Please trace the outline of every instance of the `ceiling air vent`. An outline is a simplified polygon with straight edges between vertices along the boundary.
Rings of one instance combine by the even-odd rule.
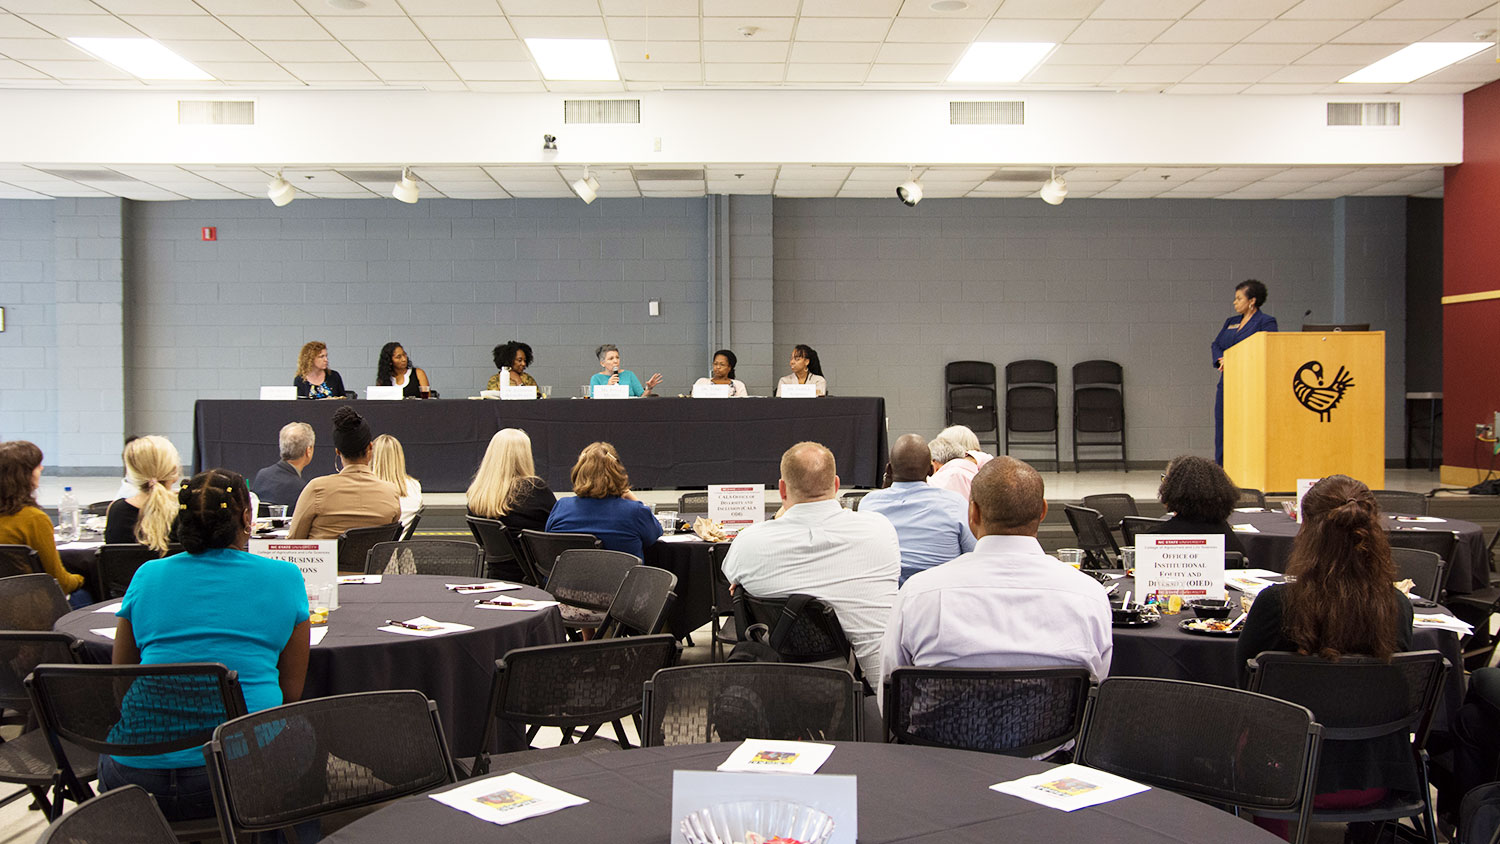
[[[992,183],[1027,183],[1044,182],[1052,176],[1052,171],[1045,169],[1004,169],[998,170],[991,174],[986,181]]]
[[[1024,125],[1024,101],[950,101],[950,125]]]
[[[1400,102],[1328,102],[1327,107],[1327,126],[1400,126]]]
[[[633,172],[638,182],[681,181],[701,181],[705,179],[705,171],[701,169],[634,169]]]
[[[221,100],[178,100],[178,119],[180,125],[253,125],[255,121],[255,102],[249,100],[243,101]]]
[[[640,123],[640,99],[618,99],[616,100],[564,100],[564,124]]]
[[[79,168],[75,169],[57,168],[36,168],[41,172],[56,177],[83,183],[100,182],[135,182],[139,180],[127,175],[112,170],[100,168]]]

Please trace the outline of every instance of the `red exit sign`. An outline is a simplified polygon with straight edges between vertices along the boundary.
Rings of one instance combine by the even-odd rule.
[[[205,242],[217,241],[217,231],[216,227],[206,226],[201,228],[201,240]]]

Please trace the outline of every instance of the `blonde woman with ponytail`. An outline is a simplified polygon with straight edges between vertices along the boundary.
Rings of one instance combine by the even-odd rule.
[[[113,501],[107,510],[105,536],[106,543],[140,543],[161,554],[167,550],[179,510],[177,487],[181,478],[179,453],[168,439],[153,435],[140,437],[131,441],[124,451],[126,480],[136,491],[134,495]]]

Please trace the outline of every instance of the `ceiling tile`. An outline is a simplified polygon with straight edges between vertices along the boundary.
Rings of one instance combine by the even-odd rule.
[[[22,61],[31,59],[50,60],[78,60],[84,56],[78,48],[62,39],[50,38],[10,38],[0,39],[0,56]]]
[[[1300,65],[1342,65],[1353,64],[1361,67],[1391,54],[1398,49],[1392,45],[1334,45],[1326,44],[1316,48],[1294,63]]]
[[[37,27],[16,16],[7,14],[0,14],[0,38],[55,38],[53,34]]]
[[[519,38],[591,38],[598,39],[610,37],[605,28],[603,17],[518,17],[509,19]],[[632,38],[640,36],[625,35]]]
[[[1261,26],[1261,21],[1235,20],[1184,20],[1173,24],[1159,35],[1155,40],[1165,43],[1230,43],[1237,42]]]
[[[702,14],[707,17],[746,17],[763,16],[794,17],[798,14],[799,0],[702,0]]]
[[[438,62],[442,61],[442,57],[427,40],[402,40],[398,41],[347,41],[347,49],[361,60],[368,62],[413,62],[417,61]]]
[[[737,62],[741,63],[780,62],[786,61],[789,50],[789,42],[758,42],[743,41],[739,42],[704,42],[703,47],[704,60],[712,64]]]
[[[1030,83],[1074,85],[1086,84],[1091,85],[1101,84],[1111,74],[1118,70],[1116,65],[1064,65],[1054,66],[1045,64],[1032,72],[1026,79]]]
[[[1165,31],[1170,24],[1164,21],[1152,20],[1124,21],[1090,20],[1083,21],[1066,39],[1071,43],[1119,43],[1150,42]]]
[[[883,52],[879,44],[871,42],[811,42],[798,40],[792,44],[790,60],[794,62],[823,63],[869,63],[875,60],[877,51]],[[911,45],[925,47],[942,45]],[[926,61],[941,61],[929,57]],[[883,58],[882,60],[895,61],[900,60]]]
[[[936,11],[931,8],[931,0],[915,0],[911,2],[903,2],[898,15],[906,17],[978,18],[988,20],[1001,4],[1002,0],[967,0],[968,7],[954,11]]]
[[[255,43],[270,58],[279,62],[349,62],[355,60],[354,56],[336,40],[314,41],[274,41],[262,40]]]
[[[884,39],[890,27],[890,20],[885,18],[816,18],[804,16],[799,19],[795,32],[797,38],[815,41],[879,41]]]
[[[1224,44],[1148,44],[1129,60],[1128,64],[1177,64],[1200,65],[1207,63],[1224,51],[1230,45]]]
[[[529,61],[455,61],[449,63],[458,76],[467,81],[518,81],[537,80],[542,77],[535,65]]]
[[[295,62],[282,62],[282,66],[294,75],[303,80],[309,82],[376,81],[380,78],[362,64],[350,61],[344,62],[311,63]]]
[[[500,7],[506,16],[597,16],[602,14],[597,0],[499,0]],[[492,10],[485,14],[493,14]]]
[[[404,9],[409,15],[494,15],[501,11],[500,4],[495,0],[399,0],[398,9]],[[317,2],[321,4],[325,0],[303,0],[303,2]],[[557,0],[562,4],[570,0]]]
[[[243,37],[253,41],[262,39],[273,40],[326,40],[333,36],[313,18],[306,16],[226,16],[219,19]]]
[[[5,9],[18,14],[100,14],[103,10],[89,0],[7,0],[4,5]]]
[[[1062,42],[1077,29],[1080,21],[1057,19],[1009,19],[995,18],[982,29],[977,40],[990,41],[1034,42]]]
[[[1198,68],[1181,80],[1190,83],[1238,83],[1247,85],[1257,83],[1274,71],[1275,67],[1264,65],[1209,65]]]
[[[626,41],[612,40],[612,48],[618,62],[648,63],[663,62],[668,63],[699,62],[703,59],[700,44],[695,41]]]
[[[1308,84],[1313,83],[1330,84],[1358,69],[1359,65],[1291,65],[1276,69],[1261,81],[1267,83],[1285,83]]]
[[[228,82],[294,82],[298,80],[277,63],[266,61],[260,62],[204,62],[199,65],[202,69],[219,79]]]
[[[516,37],[514,32],[508,21],[502,17],[467,17],[426,16],[413,18],[416,25],[429,38],[435,40],[512,39]]]
[[[536,93],[546,91],[546,85],[540,81],[528,82],[512,81],[514,82],[469,82],[468,86],[471,91],[480,92],[505,93]]]
[[[1243,91],[1246,86],[1238,83],[1218,84],[1201,84],[1188,82],[1174,85],[1167,89],[1165,93],[1179,95],[1212,95],[1221,96],[1237,94]]]
[[[1269,22],[1246,37],[1245,41],[1255,43],[1267,42],[1286,43],[1321,43],[1329,41],[1351,28],[1351,23],[1347,21],[1329,20],[1283,20]]]
[[[712,63],[705,65],[705,82],[782,82],[784,74],[784,63]]]
[[[1305,0],[1283,14],[1282,18],[1295,19],[1328,19],[1361,20],[1373,16],[1394,4],[1396,0]]]
[[[424,35],[408,17],[370,17],[366,18],[346,17],[327,17],[318,19],[320,23],[337,38],[343,41],[364,40],[395,40],[424,39]]]
[[[205,14],[193,16],[131,16],[124,19],[147,36],[160,40],[173,39],[204,40],[227,39],[237,40],[240,36],[213,17]]]
[[[452,81],[458,78],[448,64],[441,62],[366,62],[367,66],[383,79],[389,82]]]
[[[84,60],[80,61],[29,61],[28,65],[55,78],[64,80],[123,79],[133,79],[131,75],[115,68],[103,61]]]
[[[1190,19],[1254,19],[1267,20],[1276,18],[1297,4],[1298,0],[1204,0],[1184,16]]]
[[[1055,18],[1059,17],[1078,18],[1089,16],[1100,4],[1101,0],[1005,0],[996,13],[996,17],[1015,18]]]
[[[1322,92],[1327,85],[1321,84],[1299,84],[1263,83],[1246,87],[1241,93],[1249,95],[1290,95],[1294,96],[1318,94]]]
[[[512,39],[504,40],[486,40],[444,41],[434,42],[434,46],[444,59],[451,61],[530,61],[530,56],[521,41]]]
[[[1316,44],[1256,44],[1240,43],[1232,46],[1214,59],[1212,63],[1237,64],[1256,64],[1283,65],[1291,62],[1305,55],[1317,46]]]
[[[704,41],[735,41],[758,42],[764,40],[790,40],[796,19],[788,17],[745,17],[743,18],[704,18],[701,27],[701,36]],[[753,36],[746,37],[739,31],[741,27],[756,27]]]
[[[887,40],[902,42],[968,42],[974,39],[984,26],[984,21],[972,19],[897,18],[891,25]]]
[[[1046,65],[1100,65],[1123,64],[1145,47],[1137,44],[1060,44],[1046,61]]]
[[[598,0],[602,13],[607,16],[695,16],[699,14],[699,0]]]
[[[1177,65],[1129,65],[1116,68],[1103,80],[1108,84],[1123,83],[1150,84],[1167,84],[1180,82],[1192,71],[1192,67]]]
[[[0,60],[0,79],[15,80],[39,79],[47,76],[42,72],[16,61]]]
[[[1376,20],[1359,23],[1332,40],[1340,43],[1395,44],[1403,47],[1410,43],[1424,39],[1443,28],[1449,22],[1442,20]]]
[[[851,64],[805,63],[792,62],[787,66],[786,82],[812,82],[857,83],[863,81],[869,68],[868,64]]]
[[[1158,19],[1175,20],[1185,15],[1197,5],[1198,0],[1104,0],[1092,13],[1092,17],[1098,19]]]
[[[967,48],[968,44],[920,44],[887,42],[879,48],[877,61],[892,64],[921,64],[926,63],[951,65],[959,59]]]
[[[171,50],[191,62],[218,61],[264,61],[269,57],[255,45],[243,40],[187,41],[170,40],[162,42]]]
[[[1461,18],[1476,14],[1493,4],[1493,0],[1400,0],[1379,13],[1379,18]]]
[[[204,15],[204,10],[191,0],[94,0],[94,4],[113,14],[124,16],[131,15]]]
[[[631,81],[684,82],[698,82],[702,80],[702,65],[697,62],[662,62],[654,60],[650,62],[619,62],[619,68],[624,78]]]
[[[882,64],[878,63],[872,66],[865,81],[873,83],[939,83],[945,80],[951,69],[950,64]]]
[[[304,9],[294,0],[195,0],[196,4],[214,15],[289,15],[304,14]]]
[[[803,0],[800,15],[812,17],[854,17],[877,16],[889,17],[896,15],[904,0]]]
[[[107,15],[27,15],[27,21],[61,38],[78,37],[140,37],[143,33],[119,18]],[[3,31],[0,35],[7,35]]]
[[[611,39],[655,42],[660,41],[700,41],[700,20],[694,17],[611,17],[605,20],[605,27]],[[601,36],[570,36],[575,37],[605,37]],[[742,37],[735,33],[735,39]]]

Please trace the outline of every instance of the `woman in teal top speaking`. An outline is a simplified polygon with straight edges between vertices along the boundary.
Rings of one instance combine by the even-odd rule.
[[[590,380],[590,386],[624,384],[628,386],[632,397],[651,395],[654,388],[662,382],[662,376],[659,372],[654,374],[643,384],[632,371],[620,369],[620,354],[617,346],[612,344],[602,344],[595,351],[600,364],[601,372],[594,374]]]

